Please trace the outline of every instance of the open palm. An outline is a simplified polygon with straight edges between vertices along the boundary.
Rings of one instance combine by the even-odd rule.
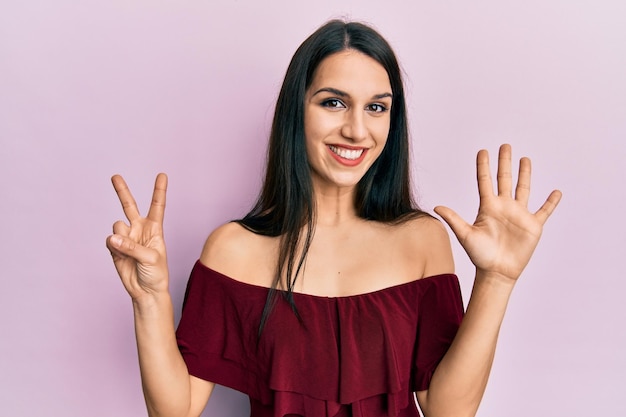
[[[559,203],[561,196],[560,191],[553,191],[538,211],[532,214],[527,208],[530,191],[531,165],[529,158],[521,158],[519,168],[518,180],[513,197],[511,162],[511,146],[505,144],[500,147],[498,163],[497,184],[498,194],[494,194],[487,150],[481,150],[477,156],[477,177],[480,201],[478,213],[473,225],[467,223],[450,208],[439,206],[434,209],[449,225],[477,269],[498,274],[514,280],[518,278],[527,264],[540,238],[544,224]]]

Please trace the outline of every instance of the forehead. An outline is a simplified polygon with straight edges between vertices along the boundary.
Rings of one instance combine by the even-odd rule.
[[[352,50],[346,50],[331,55],[327,57],[321,62],[316,70],[309,90],[313,92],[320,88],[329,87],[335,88],[346,92],[352,95],[363,95],[369,97],[383,93],[392,93],[388,75],[384,67],[374,59],[358,51]]]

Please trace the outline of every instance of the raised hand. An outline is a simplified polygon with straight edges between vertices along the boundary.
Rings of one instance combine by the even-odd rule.
[[[168,291],[168,271],[165,245],[163,235],[163,223],[167,184],[167,175],[159,174],[156,179],[150,208],[146,217],[141,217],[136,203],[124,179],[118,175],[112,176],[112,182],[129,224],[119,221],[113,224],[113,234],[106,239],[106,246],[110,250],[114,264],[126,290],[135,301],[145,295]]]
[[[540,238],[544,224],[561,200],[561,192],[556,190],[551,192],[544,204],[534,213],[530,212],[527,207],[530,192],[531,164],[529,158],[521,158],[519,166],[518,180],[513,197],[511,165],[511,146],[506,144],[500,147],[499,154],[497,178],[497,194],[494,194],[487,150],[481,150],[477,156],[477,177],[480,202],[478,213],[473,225],[468,224],[459,215],[449,208],[441,206],[435,208],[435,212],[447,222],[477,269],[484,272],[495,273],[515,281],[521,274],[528,262]]]

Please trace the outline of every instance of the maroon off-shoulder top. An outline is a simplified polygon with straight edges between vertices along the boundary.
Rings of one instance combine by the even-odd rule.
[[[282,417],[291,416],[318,417],[400,417],[419,416],[412,392],[427,389],[433,372],[454,338],[463,315],[463,308],[458,280],[454,274],[438,275],[364,294],[340,297],[326,297],[294,293],[294,299],[302,321],[298,319],[287,302],[280,296],[260,337],[257,332],[268,292],[267,288],[241,282],[210,269],[197,261],[188,283],[181,320],[177,332],[178,345],[191,375],[241,391],[250,397],[251,417]]]

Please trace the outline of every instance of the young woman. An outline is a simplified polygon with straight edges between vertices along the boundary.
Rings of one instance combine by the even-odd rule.
[[[418,416],[413,393],[426,417],[475,415],[490,372],[499,330],[511,292],[540,238],[541,228],[560,200],[560,192],[554,190],[536,214],[527,210],[530,187],[530,160],[520,159],[517,185],[513,191],[510,145],[503,145],[499,151],[497,193],[493,192],[487,152],[478,152],[477,167],[480,208],[473,226],[445,206],[434,210],[449,224],[476,267],[475,285],[464,315],[448,237],[442,223],[415,207],[409,185],[408,139],[404,93],[397,61],[387,42],[371,28],[362,24],[330,21],[305,40],[292,58],[278,99],[270,140],[265,183],[256,205],[243,219],[221,226],[210,235],[189,280],[181,322],[175,332],[162,227],[167,181],[165,174],[158,174],[148,216],[141,217],[130,191],[119,175],[112,180],[130,225],[118,221],[106,242],[120,277],[133,302],[142,381],[150,416],[199,416],[217,382],[250,395],[251,416],[364,416]]]

